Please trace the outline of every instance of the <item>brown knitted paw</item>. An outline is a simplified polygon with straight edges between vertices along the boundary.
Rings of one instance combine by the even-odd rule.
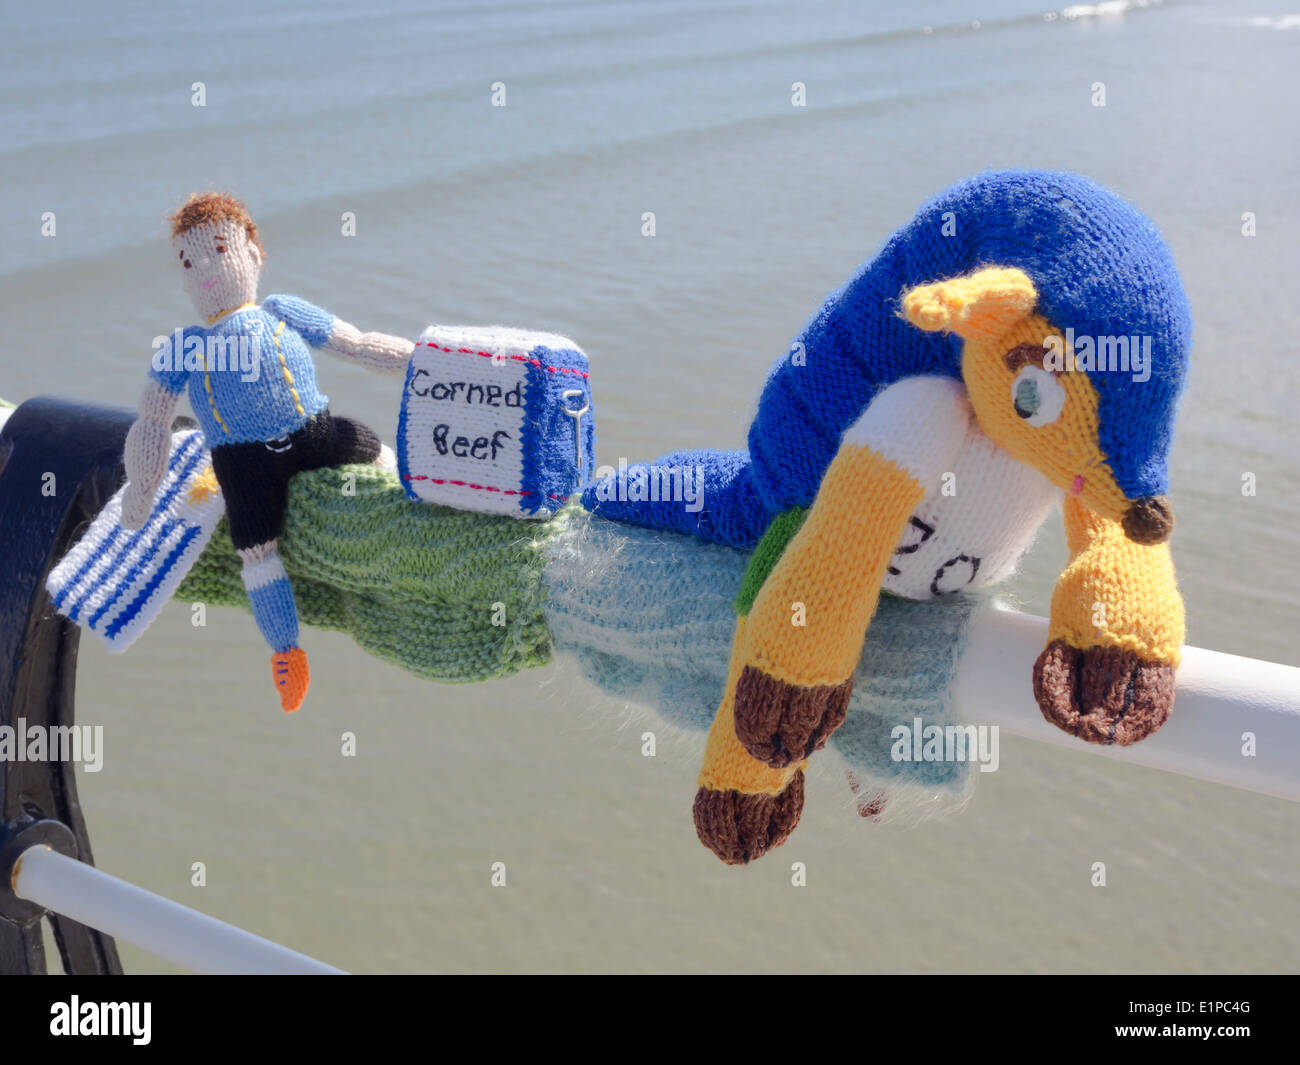
[[[735,790],[719,791],[704,787],[698,789],[693,808],[694,821],[700,841],[728,865],[745,864],[784,842],[798,824],[804,802],[804,773],[798,770],[783,791],[775,795],[743,793]]]
[[[1138,742],[1158,730],[1168,718],[1172,710],[1175,689],[1174,670],[1170,666],[1145,662],[1130,650],[1096,647],[1080,651],[1060,639],[1050,642],[1035,662],[1033,677],[1035,697],[1046,720],[1090,743],[1128,745]]]
[[[754,666],[745,666],[737,684],[734,706],[735,733],[738,739],[752,757],[774,768],[782,768],[801,762],[823,747],[831,735],[845,720],[851,692],[852,679],[840,685],[830,686],[802,687],[773,678]]]

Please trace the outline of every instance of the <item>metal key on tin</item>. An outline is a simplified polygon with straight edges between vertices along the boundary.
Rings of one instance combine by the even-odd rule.
[[[582,416],[590,410],[590,403],[582,389],[571,389],[561,392],[561,399],[564,403],[563,412],[574,420],[575,424],[576,458],[576,465],[579,482],[581,481],[583,468],[583,454],[581,420]],[[568,406],[568,401],[573,397],[579,397],[582,401],[582,405],[579,409]]]

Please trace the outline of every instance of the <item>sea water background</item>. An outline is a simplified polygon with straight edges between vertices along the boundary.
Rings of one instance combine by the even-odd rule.
[[[592,357],[601,462],[643,459],[681,446],[739,446],[765,372],[816,306],[922,201],[971,171],[1012,164],[1077,169],[1119,189],[1160,224],[1183,271],[1197,321],[1195,360],[1171,469],[1179,522],[1174,548],[1195,644],[1294,664],[1300,575],[1295,282],[1300,223],[1296,111],[1300,18],[1260,3],[1177,3],[1055,18],[1031,0],[907,3],[381,3],[67,4],[4,4],[0,42],[0,394],[13,401],[46,392],[134,404],[155,336],[190,320],[161,220],[190,190],[227,187],[251,203],[270,250],[263,290],[300,293],[363,327],[413,335],[429,321],[514,324],[571,334]],[[1300,847],[1292,804],[1010,738],[964,814],[907,832],[860,822],[834,757],[815,760],[803,824],[785,848],[743,871],[722,867],[695,840],[689,814],[702,737],[671,734],[649,711],[612,702],[562,667],[475,687],[431,686],[368,657],[339,634],[308,633],[314,683],[304,711],[284,717],[269,687],[266,650],[246,614],[214,609],[201,629],[175,604],[124,658],[83,640],[78,719],[105,726],[104,771],[80,779],[97,862],[147,887],[353,970],[1193,970],[1295,970],[1300,941]],[[319,374],[336,410],[362,415],[392,439],[397,397],[393,384],[322,357]],[[1008,591],[1026,608],[1044,613],[1065,549],[1054,519]],[[123,946],[129,970],[166,969],[158,960]],[[640,756],[643,731],[659,733],[658,757]],[[358,757],[340,757],[343,731],[357,733]],[[494,861],[508,866],[508,887],[488,886]],[[794,860],[807,863],[808,887],[790,886]],[[489,106],[494,81],[507,84],[508,107]],[[44,211],[57,213],[57,237],[39,235]],[[342,212],[356,212],[356,237],[340,237]],[[807,108],[791,107],[794,81],[807,83]],[[657,236],[641,236],[642,212],[656,212]],[[193,82],[206,83],[207,107],[191,107]],[[1258,236],[1240,234],[1244,211],[1257,214]],[[1258,495],[1242,497],[1244,471],[1257,475]],[[1106,862],[1107,887],[1089,884],[1097,861]],[[193,862],[206,863],[206,887],[191,885]],[[1106,107],[1092,106],[1093,83],[1105,82]]]

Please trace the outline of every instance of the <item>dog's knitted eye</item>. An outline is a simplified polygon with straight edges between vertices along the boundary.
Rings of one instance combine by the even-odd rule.
[[[1013,405],[1017,414],[1031,425],[1037,427],[1049,424],[1057,420],[1064,406],[1066,396],[1064,389],[1053,374],[1039,366],[1028,365],[1021,368],[1012,382],[1011,393]]]

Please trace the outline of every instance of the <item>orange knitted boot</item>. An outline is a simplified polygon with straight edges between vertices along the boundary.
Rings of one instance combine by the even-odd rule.
[[[278,652],[271,657],[273,680],[279,692],[283,711],[289,713],[298,710],[302,704],[309,685],[310,677],[306,654],[302,649],[294,647],[284,652]]]

